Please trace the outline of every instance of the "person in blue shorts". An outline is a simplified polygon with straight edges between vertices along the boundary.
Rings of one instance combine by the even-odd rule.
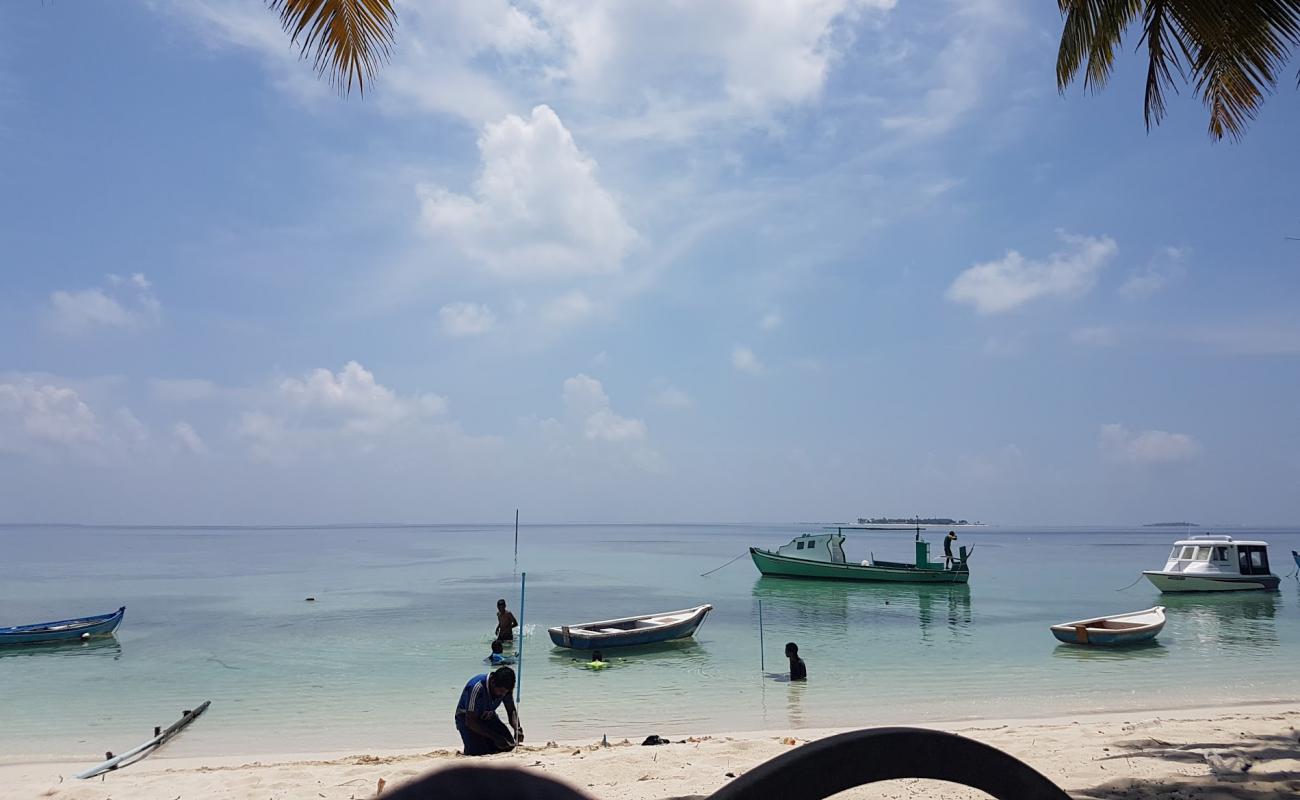
[[[518,744],[523,742],[523,731],[511,693],[515,687],[516,677],[514,671],[507,665],[492,672],[475,676],[469,680],[462,691],[455,713],[455,725],[462,738],[464,756],[478,756],[511,751]],[[507,716],[511,727],[507,728],[497,715],[497,710],[502,703],[506,705]]]
[[[515,660],[513,657],[504,655],[502,642],[499,640],[494,640],[491,644],[491,651],[488,657],[484,658],[484,663],[488,664],[494,667],[505,665],[514,664]]]

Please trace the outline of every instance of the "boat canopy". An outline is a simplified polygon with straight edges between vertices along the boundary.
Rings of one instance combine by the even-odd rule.
[[[828,533],[826,534],[803,534],[777,550],[780,555],[796,557],[805,560],[832,563],[846,563],[843,548],[844,537],[838,533]]]
[[[1175,546],[1216,544],[1235,545],[1267,546],[1267,542],[1256,540],[1234,540],[1230,535],[1205,535],[1182,540],[1174,542]]]

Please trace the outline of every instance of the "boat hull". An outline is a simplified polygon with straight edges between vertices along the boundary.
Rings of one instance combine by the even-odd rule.
[[[74,641],[92,637],[110,635],[115,631],[124,617],[125,607],[121,607],[117,611],[110,614],[7,628],[0,628],[0,646],[40,644],[45,643]]]
[[[1164,606],[1157,606],[1147,610],[1077,621],[1051,626],[1050,630],[1058,641],[1069,644],[1104,646],[1115,646],[1134,645],[1152,641],[1164,628],[1166,621]]]
[[[558,626],[547,629],[554,646],[576,650],[588,650],[638,646],[660,643],[692,637],[712,609],[709,604],[701,607],[690,617],[680,622],[651,628],[637,628],[611,633],[575,629],[583,626]],[[587,623],[593,627],[602,623]]]
[[[1276,591],[1280,582],[1276,575],[1214,575],[1172,574],[1160,571],[1144,571],[1143,575],[1160,591],[1166,593],[1202,592],[1253,591]]]
[[[865,566],[843,563],[819,562],[787,557],[751,546],[750,555],[755,565],[764,576],[807,579],[871,582],[919,583],[932,584],[962,584],[969,582],[969,570],[963,564],[954,569],[922,569],[907,565],[889,566]]]

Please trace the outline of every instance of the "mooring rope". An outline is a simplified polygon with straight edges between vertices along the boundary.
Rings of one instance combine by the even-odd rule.
[[[1117,592],[1121,592],[1133,587],[1146,576],[1139,574],[1138,578],[1133,582],[1127,586],[1120,589],[1116,589]]]
[[[701,574],[701,578],[707,576],[722,569],[749,554],[747,550],[746,552],[742,553],[719,567]]]

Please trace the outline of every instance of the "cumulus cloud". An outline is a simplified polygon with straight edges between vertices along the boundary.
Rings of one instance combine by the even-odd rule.
[[[693,402],[689,395],[672,384],[665,383],[654,393],[653,400],[656,404],[668,408],[686,408],[691,406]]]
[[[615,199],[596,179],[596,163],[578,149],[568,130],[548,106],[538,105],[527,119],[511,114],[499,122],[486,125],[478,142],[483,168],[470,197],[428,183],[417,186],[424,228],[439,239],[447,241],[495,277],[511,280],[558,279],[617,273],[638,234],[625,220]]]
[[[609,442],[639,441],[646,439],[647,429],[643,420],[623,417],[612,411],[609,398],[599,381],[583,373],[565,380],[563,387],[563,400],[567,415],[579,422],[586,439]]]
[[[591,319],[600,309],[597,305],[584,291],[575,289],[545,302],[540,309],[539,318],[544,325],[554,328],[561,328],[573,326]]]
[[[100,328],[117,328],[126,329],[146,327],[158,323],[160,304],[152,290],[152,286],[143,273],[135,273],[128,277],[109,274],[105,286],[73,291],[56,291],[51,294],[47,317],[48,325],[57,332],[70,336],[76,336]]]
[[[321,367],[299,378],[286,378],[265,395],[258,407],[244,412],[235,423],[235,434],[247,442],[253,455],[263,460],[278,461],[292,460],[302,448],[344,442],[366,447],[382,436],[407,432],[446,412],[448,404],[443,397],[433,394],[400,395],[376,381],[375,376],[358,362],[350,360],[337,374]]]
[[[183,452],[195,455],[206,455],[208,451],[205,442],[190,423],[183,421],[178,421],[172,427],[173,442],[177,448]]]
[[[1190,249],[1169,246],[1162,249],[1143,269],[1132,272],[1118,290],[1120,296],[1126,300],[1134,301],[1147,297],[1160,291],[1181,279],[1186,273],[1186,261],[1190,253]]]
[[[773,331],[780,327],[783,323],[783,318],[779,311],[770,311],[763,316],[759,322],[759,328],[764,331]]]
[[[732,349],[731,359],[732,367],[738,371],[753,375],[760,375],[765,371],[765,367],[752,350],[747,347],[738,345]]]
[[[1040,298],[1069,298],[1084,295],[1093,288],[1100,270],[1113,259],[1118,251],[1117,243],[1108,236],[1092,237],[1059,232],[1064,248],[1041,260],[1030,260],[1012,249],[1003,259],[974,265],[960,274],[949,287],[947,296],[952,302],[970,304],[981,314],[993,314],[1007,312]]]
[[[50,461],[66,458],[103,462],[138,451],[149,443],[149,429],[126,408],[119,408],[103,414],[97,413],[75,388],[44,378],[21,376],[10,376],[0,383],[0,452]]]
[[[1119,424],[1111,423],[1100,426],[1099,447],[1106,456],[1116,461],[1139,464],[1158,464],[1188,461],[1197,457],[1201,451],[1201,446],[1192,436],[1182,433],[1174,433],[1158,430],[1131,431]]]
[[[442,306],[439,312],[439,320],[444,333],[457,338],[481,335],[491,330],[496,325],[496,316],[486,305],[467,302],[458,302]]]

